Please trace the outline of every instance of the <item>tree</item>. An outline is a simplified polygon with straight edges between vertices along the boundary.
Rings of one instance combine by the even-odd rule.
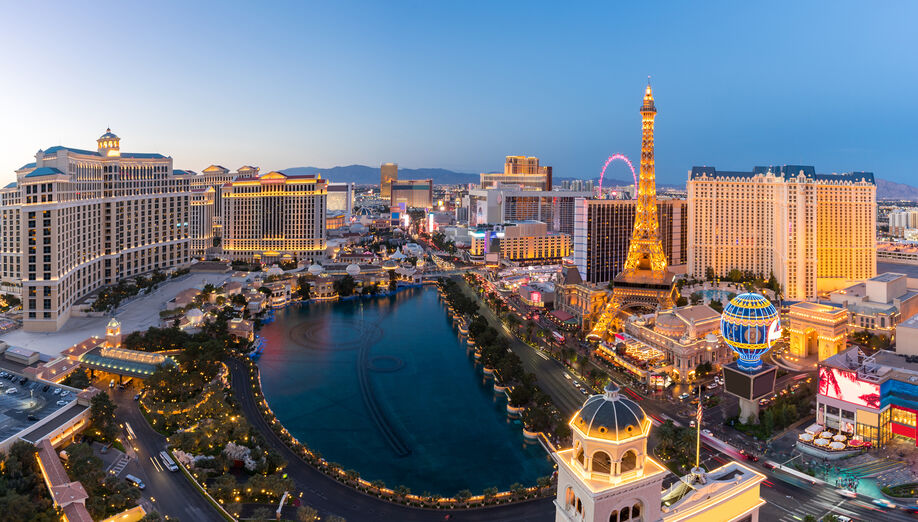
[[[712,300],[709,304],[710,308],[719,313],[723,313],[723,305],[720,301],[714,300]]]
[[[318,519],[318,511],[310,506],[304,506],[297,507],[296,516],[298,522],[316,522]]]
[[[353,295],[356,286],[356,282],[350,274],[344,276],[344,277],[333,282],[333,286],[336,292],[340,296],[345,297]]]
[[[309,281],[307,276],[299,276],[297,279],[297,283],[298,287],[296,293],[299,298],[303,300],[308,300],[310,297],[310,290]]]
[[[472,495],[471,491],[467,489],[459,490],[455,495],[456,500],[461,504],[465,504],[471,497]]]
[[[692,305],[696,305],[700,303],[703,299],[704,297],[701,291],[694,291],[690,296],[690,300]]]
[[[62,384],[73,387],[83,389],[87,388],[90,384],[89,376],[84,368],[78,368],[68,375],[62,382]]]
[[[141,522],[162,522],[162,517],[157,511],[153,511],[146,514],[141,520]]]
[[[679,307],[685,306],[689,303],[687,298],[683,296],[679,296],[676,302],[676,306]]]
[[[274,512],[270,509],[265,507],[259,507],[253,511],[252,518],[253,519],[259,522],[267,522],[271,520],[274,520],[275,516]]]
[[[715,278],[715,273],[712,267],[708,266],[705,271],[705,279],[713,282]]]
[[[115,424],[115,416],[116,406],[112,401],[108,394],[104,392],[100,392],[91,399],[90,406],[90,425],[89,430],[92,435],[101,442],[113,442],[115,438],[117,431]]]

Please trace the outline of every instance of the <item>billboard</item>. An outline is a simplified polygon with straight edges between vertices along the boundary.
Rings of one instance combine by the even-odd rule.
[[[869,408],[878,409],[880,405],[880,385],[857,379],[856,372],[827,367],[819,367],[819,373],[818,394]]]

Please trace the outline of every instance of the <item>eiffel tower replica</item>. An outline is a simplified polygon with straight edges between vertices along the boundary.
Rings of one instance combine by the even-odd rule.
[[[660,239],[656,199],[654,153],[654,122],[656,110],[649,80],[640,111],[642,118],[642,145],[638,193],[632,237],[623,270],[614,278],[612,295],[602,309],[593,328],[587,337],[591,339],[605,340],[611,332],[609,328],[620,326],[622,315],[636,311],[650,312],[655,310],[673,308],[678,293],[673,284],[673,275],[667,272],[667,262]]]

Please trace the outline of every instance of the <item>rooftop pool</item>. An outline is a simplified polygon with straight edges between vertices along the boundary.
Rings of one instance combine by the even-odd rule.
[[[493,486],[505,491],[512,484],[535,485],[537,478],[551,474],[554,466],[541,445],[523,439],[520,422],[507,418],[505,395],[493,391],[491,379],[486,379],[475,365],[464,341],[458,338],[446,308],[434,287],[401,290],[396,296],[296,305],[277,311],[274,320],[259,332],[267,342],[259,363],[264,394],[275,415],[294,436],[328,460],[359,472],[366,481],[383,480],[390,489],[404,484],[417,494],[451,495],[464,488],[476,493]]]

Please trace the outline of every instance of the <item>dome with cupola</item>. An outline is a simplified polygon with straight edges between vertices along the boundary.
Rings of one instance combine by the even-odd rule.
[[[120,139],[116,134],[112,133],[110,128],[107,128],[105,133],[97,139],[98,153],[104,156],[120,156]]]
[[[603,394],[591,396],[574,416],[570,424],[572,428],[576,430],[586,437],[612,441],[620,441],[644,434],[649,430],[650,421],[643,409],[632,400],[621,395],[619,387],[615,384],[610,382],[605,388]]]

